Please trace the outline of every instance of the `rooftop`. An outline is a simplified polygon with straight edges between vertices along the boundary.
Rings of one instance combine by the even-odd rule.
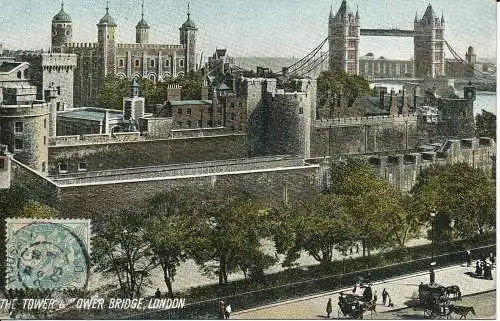
[[[122,111],[101,109],[90,107],[83,107],[81,108],[75,109],[59,113],[58,117],[70,118],[75,119],[82,119],[94,121],[104,121],[106,111],[108,111],[110,118],[113,119],[122,118]]]
[[[11,71],[16,68],[23,64],[22,62],[3,62],[0,66],[0,72],[7,72]]]
[[[213,102],[210,100],[182,100],[178,101],[168,101],[168,102],[171,106],[180,107],[190,105],[205,105],[210,104]]]

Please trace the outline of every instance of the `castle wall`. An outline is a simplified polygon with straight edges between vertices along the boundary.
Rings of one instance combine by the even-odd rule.
[[[414,115],[405,116],[399,115],[397,116],[380,116],[332,119],[325,121],[314,121],[311,133],[311,157],[318,157],[327,155],[346,154],[360,154],[412,149],[420,143],[419,138],[420,137],[417,126],[417,117]]]
[[[58,208],[69,216],[91,218],[111,210],[116,210],[122,208],[129,208],[141,204],[149,198],[159,193],[177,188],[188,187],[202,188],[210,187],[224,195],[231,195],[244,190],[253,198],[262,200],[270,206],[276,205],[285,200],[292,201],[306,198],[318,192],[317,174],[318,166],[305,167],[269,169],[250,169],[236,173],[227,173],[161,178],[150,180],[141,180],[125,182],[114,182],[110,184],[101,183],[66,186],[61,186],[59,190],[59,201]],[[93,202],[87,202],[90,198]]]
[[[66,164],[68,173],[76,173],[80,163],[85,163],[88,171],[92,171],[125,168],[131,167],[148,166],[194,162],[223,159],[243,158],[248,156],[247,137],[243,134],[175,139],[166,139],[105,143],[81,143],[77,145],[59,146],[49,146],[49,175],[59,175],[59,164]]]
[[[73,85],[74,79],[74,70],[77,64],[77,56],[70,54],[42,54],[42,60],[41,64],[42,70],[42,89],[47,90],[51,85],[57,89],[57,96],[53,102],[56,106],[57,111],[69,109],[73,108],[73,93],[74,89]]]

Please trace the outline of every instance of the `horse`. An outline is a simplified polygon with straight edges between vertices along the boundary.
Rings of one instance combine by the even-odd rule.
[[[451,313],[455,313],[459,315],[460,315],[460,319],[467,318],[467,316],[470,312],[471,313],[475,316],[476,315],[475,311],[473,307],[457,306],[453,305],[449,305],[448,310],[448,317]]]
[[[445,288],[445,292],[447,296],[453,295],[455,299],[461,300],[462,298],[461,292],[459,286],[455,285],[453,285]]]
[[[363,313],[369,311],[370,311],[370,315],[372,316],[373,314],[377,315],[376,308],[376,303],[373,301],[369,301],[371,302],[366,302],[362,304]]]

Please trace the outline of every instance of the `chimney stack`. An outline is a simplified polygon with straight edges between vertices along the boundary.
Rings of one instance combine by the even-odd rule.
[[[402,113],[404,116],[408,116],[409,112],[408,103],[408,97],[405,89],[403,87],[403,93],[402,91],[403,96],[403,100]]]
[[[390,111],[390,115],[398,115],[399,110],[398,112],[397,100],[397,96],[396,96],[394,88],[392,88],[391,91],[391,95],[390,99],[391,99]]]

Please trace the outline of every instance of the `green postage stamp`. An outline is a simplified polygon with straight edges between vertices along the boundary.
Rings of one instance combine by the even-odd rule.
[[[52,219],[48,220],[28,219],[7,219],[6,238],[6,285],[8,289],[22,289],[26,288],[39,289],[84,289],[87,285],[89,274],[90,228],[90,220],[62,220]]]

